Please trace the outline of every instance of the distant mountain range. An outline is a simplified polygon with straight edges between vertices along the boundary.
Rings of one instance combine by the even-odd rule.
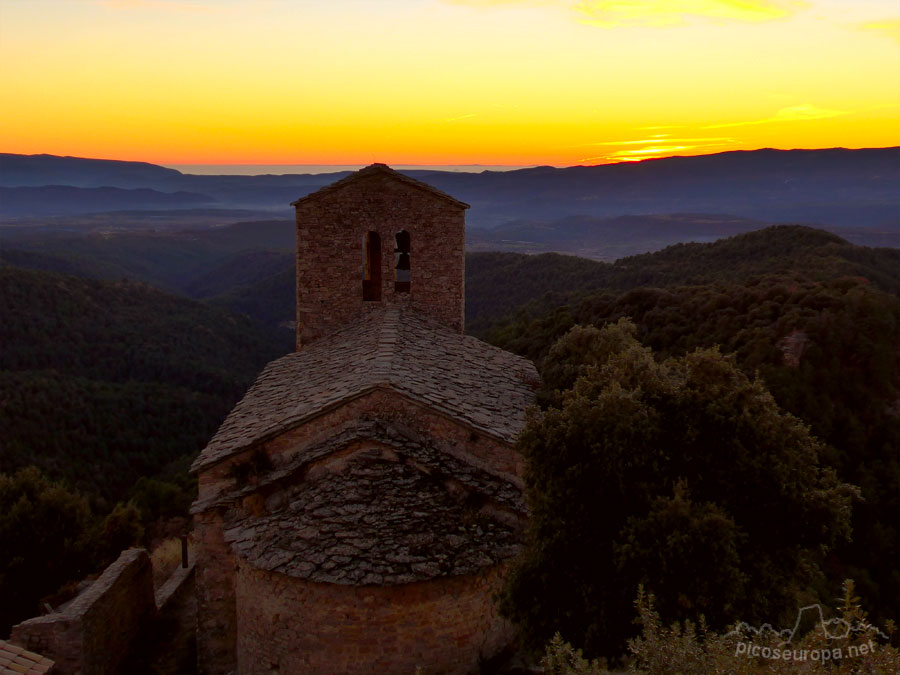
[[[495,228],[468,228],[466,245],[469,251],[505,251],[529,253],[558,252],[601,260],[613,260],[630,255],[662,249],[669,245],[685,241],[706,242],[766,227],[765,222],[725,215],[705,214],[656,214],[639,216],[629,215],[607,218],[592,216],[570,216],[554,220],[517,220]]]
[[[182,191],[171,193],[145,188],[126,189],[115,187],[101,187],[83,188],[64,185],[48,185],[39,187],[0,187],[0,212],[6,217],[31,217],[54,216],[63,214],[86,213],[125,209],[136,209],[143,210],[185,208],[208,205],[216,200],[204,195]]]
[[[467,219],[471,226],[493,229],[517,220],[557,220],[574,215],[605,219],[629,215],[668,214],[727,214],[729,218],[774,222],[814,223],[831,226],[856,227],[900,226],[900,147],[879,149],[763,150],[690,157],[678,157],[623,164],[564,168],[542,167],[505,172],[464,173],[437,171],[404,171],[473,205]],[[266,176],[193,176],[146,163],[35,155],[0,154],[0,187],[42,189],[46,186],[68,186],[73,190],[94,190],[98,188],[143,189],[159,192],[140,195],[142,206],[123,206],[121,192],[93,193],[79,200],[71,190],[59,195],[46,192],[5,192],[0,197],[0,218],[6,219],[115,210],[125,208],[176,208],[171,201],[218,208],[262,209],[289,214],[288,203],[347,174],[343,173]]]

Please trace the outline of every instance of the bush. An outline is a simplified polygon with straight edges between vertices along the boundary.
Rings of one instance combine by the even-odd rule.
[[[566,358],[558,373],[561,383],[575,375],[574,386],[553,396],[557,403],[542,413],[532,412],[517,444],[526,459],[526,493],[532,513],[525,554],[508,577],[501,609],[520,626],[530,645],[542,645],[557,629],[583,646],[589,656],[619,657],[634,631],[620,618],[631,610],[631,590],[642,584],[659,590],[658,605],[666,622],[704,614],[713,629],[723,628],[738,617],[753,621],[785,621],[799,604],[810,604],[812,587],[820,580],[821,555],[849,533],[850,505],[856,490],[837,481],[833,472],[818,466],[822,448],[800,421],[780,410],[760,380],[750,380],[717,350],[699,350],[682,357],[659,361],[634,338],[633,326],[623,322],[600,329],[574,329],[552,350]],[[587,352],[579,367],[579,351]]]
[[[0,635],[5,635],[12,624],[39,613],[39,599],[56,590],[65,582],[77,579],[91,570],[92,554],[96,544],[96,534],[87,498],[59,483],[49,481],[36,467],[27,467],[9,475],[0,473],[0,599]]]
[[[629,641],[630,660],[626,672],[644,675],[705,675],[709,673],[727,673],[731,675],[749,675],[757,673],[787,674],[796,672],[841,674],[860,673],[900,673],[900,652],[884,640],[890,636],[867,622],[866,616],[855,597],[852,581],[846,581],[843,602],[836,612],[840,622],[852,628],[846,639],[830,639],[821,623],[795,643],[784,643],[784,639],[775,632],[760,634],[743,624],[739,624],[725,634],[709,633],[701,616],[698,625],[688,621],[665,627],[654,606],[654,597],[640,589],[635,603],[642,631],[640,636]],[[541,664],[552,675],[604,675],[608,672],[599,661],[589,662],[557,633],[547,646]],[[790,649],[791,660],[771,658],[776,649],[781,654]],[[747,654],[759,646],[759,655]],[[794,653],[802,658],[794,661]],[[768,657],[761,656],[766,649]]]

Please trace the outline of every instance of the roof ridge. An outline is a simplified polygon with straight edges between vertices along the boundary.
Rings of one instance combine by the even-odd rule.
[[[539,380],[536,369],[528,360],[472,337],[463,335],[405,304],[374,308],[323,339],[268,364],[192,465],[193,472],[216,463],[240,450],[377,388],[386,388],[441,415],[510,444],[525,423],[525,408],[534,402],[534,386]]]
[[[379,317],[381,320],[375,347],[376,351],[373,373],[374,382],[378,384],[389,383],[394,360],[397,353],[397,348],[399,341],[399,332],[398,327],[401,309],[394,307],[383,309]]]
[[[406,175],[383,163],[373,163],[335,182],[320,188],[292,202],[290,206],[296,206],[301,203],[341,188],[355,180],[379,173],[389,176],[401,182],[429,193],[463,208],[468,209],[470,205],[429,184]]]

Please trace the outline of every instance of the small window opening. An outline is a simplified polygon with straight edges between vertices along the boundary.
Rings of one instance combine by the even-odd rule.
[[[381,246],[380,237],[377,232],[367,232],[363,239],[363,301],[381,301]]]
[[[395,260],[395,292],[402,293],[410,293],[411,270],[410,259],[410,234],[404,230],[400,230],[396,235]]]

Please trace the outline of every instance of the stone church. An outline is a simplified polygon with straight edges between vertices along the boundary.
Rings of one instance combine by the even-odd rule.
[[[464,334],[465,204],[432,187],[376,163],[295,202],[297,235],[297,351],[268,364],[191,467],[199,479],[199,496],[193,507],[197,555],[198,655],[201,673],[416,673],[470,673],[511,643],[511,626],[498,614],[493,597],[511,557],[519,551],[526,513],[522,492],[523,461],[513,448],[539,380],[532,363]]]

